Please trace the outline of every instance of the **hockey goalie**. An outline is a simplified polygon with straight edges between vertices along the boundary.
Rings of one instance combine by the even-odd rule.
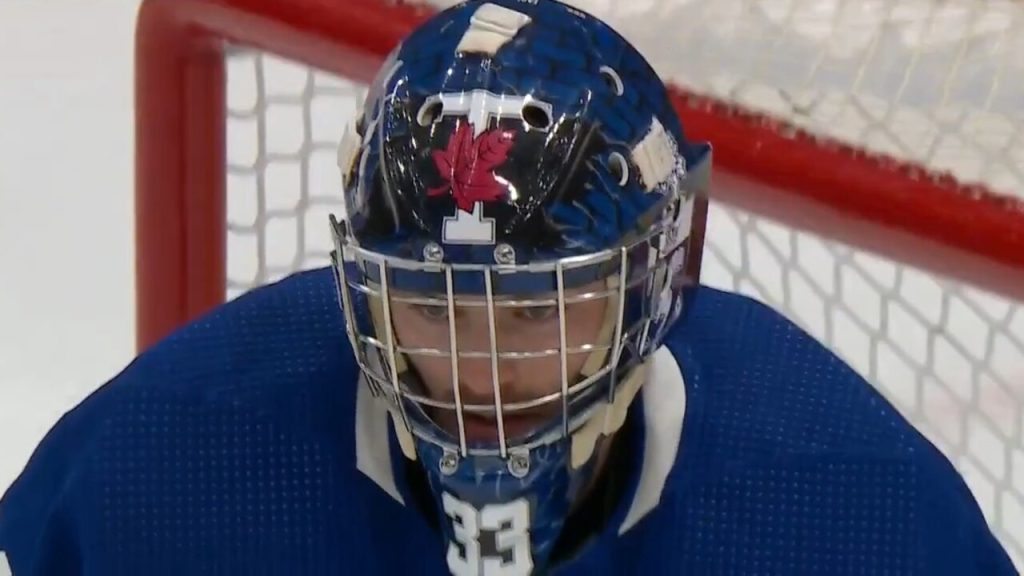
[[[358,121],[340,137],[339,155],[345,212],[327,222],[336,243],[332,265],[253,290],[172,333],[56,423],[0,503],[0,570],[23,576],[516,575],[848,575],[997,576],[1016,573],[958,473],[869,383],[778,313],[749,299],[703,287],[693,278],[713,160],[709,144],[689,140],[663,86],[645,59],[604,22],[553,0],[470,0],[430,18],[391,53],[371,87]]]

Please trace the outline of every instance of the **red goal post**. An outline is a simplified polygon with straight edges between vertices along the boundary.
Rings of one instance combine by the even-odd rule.
[[[368,83],[383,57],[403,35],[426,16],[426,10],[400,6],[385,9],[373,0],[348,0],[336,3],[308,0],[146,0],[140,7],[136,39],[136,227],[137,343],[143,349],[179,325],[225,300],[226,266],[226,159],[225,54],[229,42],[251,46]]]

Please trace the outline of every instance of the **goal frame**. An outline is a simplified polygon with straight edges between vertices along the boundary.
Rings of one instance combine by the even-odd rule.
[[[177,327],[223,302],[226,296],[226,52],[232,44],[264,50],[360,82],[369,83],[386,54],[435,9],[391,0],[350,0],[333,4],[316,0],[142,0],[136,30],[136,110],[135,206],[137,347],[145,349]],[[673,101],[690,139],[711,141],[716,152],[711,197],[800,229],[818,234],[1024,301],[1024,203],[911,163],[864,151],[808,132],[765,115],[742,110],[735,105],[671,86]]]

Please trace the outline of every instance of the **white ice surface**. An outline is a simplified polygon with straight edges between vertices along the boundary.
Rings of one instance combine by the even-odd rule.
[[[132,359],[134,322],[132,196],[132,125],[133,32],[137,0],[4,0],[0,2],[0,491],[4,491],[23,467],[33,448],[60,416]]]

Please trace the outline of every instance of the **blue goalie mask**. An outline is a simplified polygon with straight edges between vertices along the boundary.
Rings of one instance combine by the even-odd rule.
[[[366,385],[387,408],[404,455],[422,465],[436,500],[446,541],[448,566],[454,574],[523,574],[546,566],[571,507],[592,482],[606,441],[619,429],[643,379],[643,366],[683,307],[683,288],[695,279],[711,155],[708,145],[688,143],[662,83],[642,56],[602,21],[555,1],[490,0],[464,2],[429,19],[392,52],[371,87],[357,121],[346,130],[339,152],[347,214],[331,222],[336,247],[332,259],[349,336]]]

